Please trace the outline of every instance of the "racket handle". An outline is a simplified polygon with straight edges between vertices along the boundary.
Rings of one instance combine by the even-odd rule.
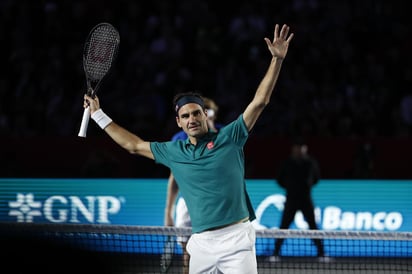
[[[89,121],[90,117],[90,111],[89,107],[88,107],[84,109],[84,111],[80,128],[78,135],[80,137],[86,137],[86,134]]]

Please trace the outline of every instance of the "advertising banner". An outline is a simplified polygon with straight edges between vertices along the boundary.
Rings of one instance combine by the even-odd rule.
[[[0,221],[23,222],[115,224],[129,225],[144,225],[155,226],[163,224],[167,179],[0,179]],[[321,180],[313,189],[313,198],[315,206],[315,215],[320,229],[327,230],[386,231],[412,231],[412,180]],[[255,180],[251,179],[246,181],[248,191],[258,219],[254,223],[256,228],[278,228],[285,200],[284,190],[277,185],[275,180]],[[290,228],[306,229],[307,225],[303,218],[302,214],[298,213]]]
[[[167,179],[0,179],[0,221],[34,223],[139,225],[144,226],[163,226]],[[312,190],[315,207],[315,214],[319,229],[327,231],[368,231],[391,232],[412,232],[412,181],[392,180],[321,180]],[[275,180],[249,180],[245,181],[257,218],[253,223],[256,229],[275,229],[279,226],[285,200],[284,190],[279,187]],[[297,212],[290,229],[307,229],[308,227],[301,213]],[[267,247],[263,250],[257,250],[257,254],[266,254],[273,246],[273,241],[267,240]],[[311,248],[301,249],[299,255],[306,255],[314,252]]]

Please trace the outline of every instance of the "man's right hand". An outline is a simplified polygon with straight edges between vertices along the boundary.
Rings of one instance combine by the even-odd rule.
[[[90,107],[90,113],[93,114],[96,110],[100,109],[100,105],[99,100],[97,96],[94,96],[94,98],[86,94],[84,96],[84,108]]]

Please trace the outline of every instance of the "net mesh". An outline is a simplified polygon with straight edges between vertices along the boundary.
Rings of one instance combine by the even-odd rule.
[[[3,268],[10,267],[20,274],[25,270],[35,273],[74,273],[183,273],[182,249],[176,238],[190,235],[190,229],[173,227],[69,224],[0,223],[0,238],[5,254]],[[256,248],[259,273],[412,273],[412,232],[366,232],[264,229],[256,231]],[[322,240],[327,257],[317,257],[314,239]],[[284,239],[280,257],[273,257],[274,244],[277,239]],[[171,259],[169,268],[165,267],[161,263],[166,251]],[[174,243],[167,248],[166,247],[170,239]]]

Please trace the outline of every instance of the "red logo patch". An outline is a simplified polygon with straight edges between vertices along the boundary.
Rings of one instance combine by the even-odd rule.
[[[207,145],[207,147],[209,150],[213,148],[214,146],[214,145],[213,141],[210,141]]]

